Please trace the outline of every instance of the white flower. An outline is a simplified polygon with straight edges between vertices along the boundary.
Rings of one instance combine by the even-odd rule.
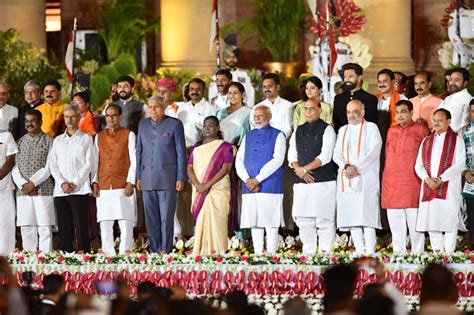
[[[438,49],[438,58],[441,64],[444,69],[449,69],[452,65],[452,61],[453,49],[452,45],[450,41],[445,41],[442,45],[440,49]]]
[[[285,246],[285,242],[282,236],[280,235],[278,235],[279,242],[279,246],[280,248],[284,248]]]
[[[187,241],[185,243],[185,247],[188,248],[192,248],[194,245],[194,240],[195,242],[194,236],[192,237]]]
[[[295,240],[292,236],[288,235],[285,240],[286,246],[286,247],[290,248],[295,244]]]
[[[363,42],[364,38],[357,34],[353,34],[346,37],[339,37],[338,40],[349,45],[352,51],[352,62],[356,63],[362,66],[363,69],[367,68],[370,64],[373,56],[369,52],[369,45]]]
[[[231,240],[231,248],[234,249],[238,249],[240,247],[240,243],[239,239],[235,236],[233,236]]]

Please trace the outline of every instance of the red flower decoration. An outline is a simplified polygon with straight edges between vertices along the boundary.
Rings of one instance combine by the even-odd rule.
[[[139,262],[143,263],[144,261],[145,263],[146,259],[144,256],[140,256],[139,258]]]
[[[195,259],[195,261],[199,263],[200,261],[201,263],[201,256],[196,256]]]
[[[41,263],[43,263],[44,259],[44,257],[43,256],[39,256],[38,258],[38,262]]]
[[[110,256],[108,259],[107,257],[107,262],[108,264],[112,264],[113,262],[113,260]]]
[[[333,0],[336,15],[334,16],[330,6],[330,9],[329,7],[330,21],[332,28],[336,27],[339,32],[339,36],[347,36],[359,32],[367,20],[365,16],[361,15],[361,8],[356,5],[353,0]],[[310,28],[313,33],[322,37],[326,37],[326,4],[319,11],[319,24],[312,20],[312,24]]]
[[[280,260],[279,259],[277,256],[273,256],[272,259],[273,262],[276,263]]]
[[[214,250],[211,250],[211,255],[215,255],[216,254],[216,250],[212,249]]]
[[[18,259],[21,263],[22,262],[24,261],[24,256],[19,256]]]
[[[389,259],[386,255],[383,259],[384,263],[388,263],[389,261]]]
[[[446,264],[450,263],[449,262],[449,258],[450,257],[446,256],[443,258],[443,263]]]
[[[457,0],[451,0],[450,4],[445,8],[445,14],[441,20],[440,24],[446,31],[448,28],[450,18],[450,14],[457,8]]]
[[[333,264],[337,263],[337,257],[333,256],[332,258],[331,256],[330,262]]]
[[[84,262],[90,262],[91,258],[91,256],[87,255],[86,254],[83,258]]]
[[[167,261],[168,263],[172,263],[173,262],[173,258],[172,257],[168,257]]]
[[[243,262],[247,262],[247,256],[242,256],[240,260]]]
[[[300,258],[299,258],[302,263],[303,261],[303,263],[307,261],[307,257],[303,255],[304,256],[300,256]]]
[[[474,263],[474,257],[473,255],[470,259],[471,263]]]
[[[222,263],[223,262],[223,258],[221,257],[217,257],[216,260],[217,263]]]
[[[60,255],[57,259],[58,263],[60,263],[64,262],[64,258],[61,256]]]

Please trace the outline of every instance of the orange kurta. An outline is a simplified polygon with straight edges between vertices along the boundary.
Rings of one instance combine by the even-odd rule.
[[[45,102],[36,108],[38,110],[42,113],[42,124],[41,128],[43,132],[51,136],[51,137],[55,137],[62,132],[61,127],[63,123],[63,114],[67,104],[60,100],[52,105]]]
[[[421,102],[421,97],[417,96],[409,100],[413,103],[413,115],[412,119],[417,122],[427,125],[430,130],[432,129],[432,120],[434,111],[438,108],[439,105],[443,100],[430,94]]]
[[[425,125],[417,123],[413,123],[404,128],[398,125],[390,128],[387,135],[385,162],[385,166],[382,179],[382,185],[381,202],[382,208],[390,209],[407,208],[418,208],[421,182],[414,169],[419,147],[423,139],[429,134],[429,130]]]

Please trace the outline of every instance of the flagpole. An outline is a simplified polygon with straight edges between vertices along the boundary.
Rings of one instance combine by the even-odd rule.
[[[219,25],[219,2],[220,1],[216,0],[216,23],[215,21],[216,27],[216,62],[217,70],[221,69],[220,68],[220,37],[219,32],[220,34]]]
[[[72,63],[72,67],[71,72],[72,76],[71,95],[71,103],[73,98],[73,97],[75,89],[74,90],[75,80],[75,70],[74,72],[75,64],[75,56],[76,40],[77,22],[77,18],[75,17],[74,19],[72,36],[73,44]]]
[[[458,36],[460,41],[462,41],[461,36],[460,28],[461,24],[460,19],[460,8],[462,5],[462,0],[457,0],[456,5],[456,35]],[[461,55],[459,49],[458,52],[458,62],[460,66],[462,66],[461,61]]]
[[[331,61],[331,57],[330,36],[330,24],[329,9],[330,1],[328,0],[326,2],[326,38],[328,50],[327,57],[327,91],[328,99],[324,101],[329,102],[330,96],[331,90],[330,92],[331,82]]]

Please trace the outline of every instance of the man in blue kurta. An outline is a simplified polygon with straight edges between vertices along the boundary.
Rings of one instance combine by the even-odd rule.
[[[241,228],[251,228],[252,237],[255,254],[263,253],[264,237],[266,231],[266,252],[275,253],[278,243],[278,229],[283,223],[283,207],[282,209],[284,186],[283,178],[284,174],[282,165],[285,157],[286,145],[285,136],[283,132],[269,125],[272,116],[270,108],[265,105],[257,105],[253,112],[253,120],[256,129],[249,131],[244,137],[236,158],[236,171],[242,182],[242,201]]]
[[[170,252],[172,248],[173,236],[173,223],[176,206],[177,192],[183,189],[186,176],[186,150],[183,126],[179,120],[165,115],[166,106],[163,99],[158,96],[152,96],[148,102],[150,117],[141,120],[139,124],[136,153],[137,173],[137,189],[143,191],[143,196],[145,212],[145,222],[148,235],[149,247],[149,252],[154,253],[162,251]]]

